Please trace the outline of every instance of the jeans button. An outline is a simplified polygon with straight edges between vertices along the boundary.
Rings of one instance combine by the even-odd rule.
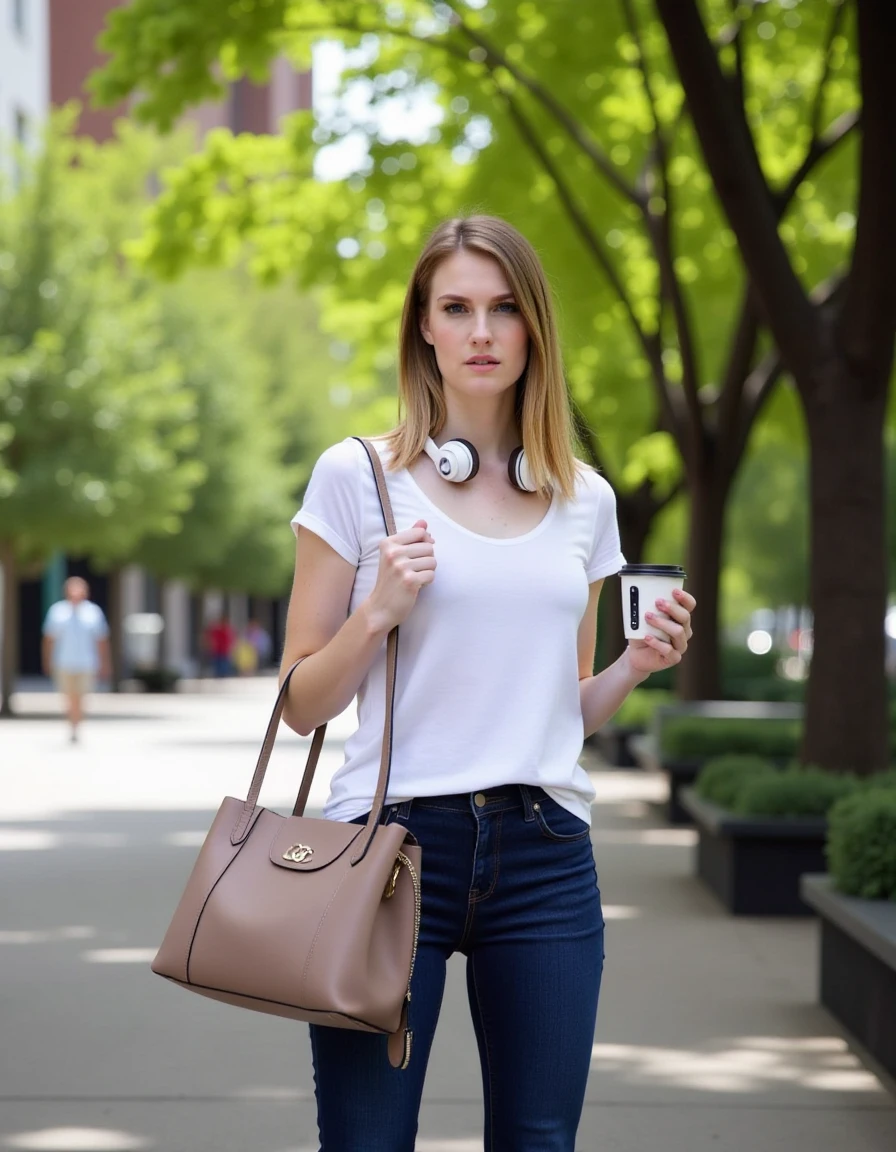
[[[476,793],[474,797],[474,802],[477,807],[484,807],[486,804],[486,798],[484,794],[480,793]]]

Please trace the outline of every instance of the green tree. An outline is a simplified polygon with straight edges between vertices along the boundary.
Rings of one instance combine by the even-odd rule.
[[[474,205],[509,216],[537,243],[563,301],[566,356],[587,452],[621,491],[620,520],[633,560],[653,517],[684,475],[691,498],[688,566],[702,621],[681,676],[686,695],[713,695],[717,687],[718,576],[726,502],[749,432],[781,369],[782,360],[762,334],[763,300],[741,274],[734,232],[724,225],[693,130],[695,112],[707,104],[703,89],[682,87],[666,45],[675,5],[626,0],[596,12],[562,3],[372,3],[290,0],[220,10],[208,0],[180,4],[176,16],[154,0],[139,0],[114,14],[105,45],[114,55],[96,83],[106,101],[139,92],[137,112],[165,126],[182,107],[213,92],[217,66],[225,77],[262,73],[272,54],[284,50],[306,62],[313,39],[332,34],[360,50],[355,76],[369,86],[371,111],[383,113],[427,88],[441,102],[443,121],[428,140],[412,143],[391,131],[383,115],[353,116],[347,101],[321,124],[299,116],[281,141],[217,136],[169,182],[147,234],[143,252],[156,267],[171,272],[188,259],[222,259],[249,240],[259,276],[274,277],[298,265],[305,280],[328,284],[358,312],[357,340],[375,337],[394,322],[397,294],[420,238],[436,219]],[[851,142],[858,119],[856,53],[850,50],[843,5],[743,4],[711,0],[699,25],[702,40],[730,71],[725,96],[763,167],[764,213],[819,307],[835,307],[839,272],[851,246],[856,213]],[[314,180],[314,159],[333,142],[360,129],[370,138],[370,160],[338,188]],[[861,716],[861,708],[836,709],[841,735]],[[812,736],[813,760],[840,760],[843,740],[823,755]],[[817,706],[808,727],[820,734]]]
[[[735,18],[736,56],[728,72],[713,49],[704,18],[694,0],[656,0],[692,113],[694,124],[721,203],[735,232],[761,311],[795,380],[803,404],[810,442],[811,540],[810,602],[814,612],[814,652],[808,692],[803,758],[832,767],[848,763],[865,772],[884,767],[888,756],[883,620],[887,592],[883,433],[896,332],[896,220],[891,209],[896,198],[896,154],[889,135],[896,116],[896,89],[889,74],[889,7],[881,0],[857,0],[855,6],[863,124],[855,241],[846,267],[838,272],[836,288],[826,301],[813,300],[802,278],[798,255],[779,232],[773,194],[742,109],[743,22]],[[839,32],[847,4],[832,6],[829,60],[845,50]]]
[[[746,607],[775,607],[807,604],[808,593],[809,549],[808,516],[808,454],[804,421],[794,387],[790,385],[777,390],[762,420],[758,423],[732,491],[729,515],[726,524],[725,568],[737,573],[738,597]]]
[[[0,222],[0,549],[4,592],[1,714],[8,715],[16,658],[18,571],[41,563],[56,549],[99,555],[110,561],[127,555],[145,532],[169,529],[190,503],[190,492],[202,475],[201,465],[180,458],[193,436],[194,398],[172,357],[159,352],[159,316],[153,300],[118,273],[118,261],[94,220],[104,205],[94,200],[87,213],[69,193],[75,148],[63,133],[50,132],[46,148],[16,196],[4,201]]]

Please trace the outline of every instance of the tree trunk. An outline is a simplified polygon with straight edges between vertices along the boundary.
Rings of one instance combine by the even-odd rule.
[[[13,715],[11,698],[18,670],[18,630],[19,626],[18,609],[18,576],[13,545],[3,541],[0,545],[0,564],[3,576],[2,631],[2,653],[0,653],[0,676],[2,680],[0,691],[0,717],[8,718]]]
[[[719,638],[720,573],[721,569],[724,520],[730,485],[730,476],[723,477],[716,474],[718,470],[709,466],[699,475],[690,477],[691,508],[686,569],[687,575],[686,588],[697,599],[693,636],[677,674],[678,695],[685,700],[715,700],[721,698]]]
[[[887,397],[886,381],[860,379],[845,360],[830,362],[824,377],[801,389],[810,442],[812,568],[810,578],[810,604],[814,614],[814,645],[801,760],[832,770],[850,770],[865,774],[887,767],[888,746],[884,626],[887,578],[883,432]]]
[[[111,681],[110,687],[113,692],[120,692],[123,675],[123,631],[122,608],[122,568],[117,566],[110,569],[107,575],[108,599],[108,619],[110,634]]]

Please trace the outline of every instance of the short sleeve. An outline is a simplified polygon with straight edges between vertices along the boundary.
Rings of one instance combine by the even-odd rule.
[[[329,448],[319,457],[309,480],[301,508],[292,519],[291,524],[296,535],[300,526],[307,528],[326,542],[344,559],[355,566],[359,564],[362,552],[361,507],[362,499],[357,443],[351,438]]]
[[[96,639],[101,640],[108,638],[109,630],[105,615],[100,607],[96,604],[93,616],[92,628]]]
[[[621,549],[617,518],[615,493],[609,483],[596,473],[592,473],[589,486],[593,489],[596,499],[596,511],[594,523],[594,534],[591,552],[586,562],[586,573],[589,584],[617,573],[626,562]]]
[[[60,627],[60,617],[56,605],[52,605],[47,612],[42,629],[43,635],[54,639],[58,638]]]

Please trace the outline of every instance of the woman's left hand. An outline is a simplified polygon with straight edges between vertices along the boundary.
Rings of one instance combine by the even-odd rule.
[[[643,640],[631,639],[628,645],[628,658],[633,669],[644,676],[678,664],[686,650],[692,634],[691,615],[696,605],[695,597],[680,589],[673,589],[673,601],[661,599],[656,602],[657,611],[645,613],[646,622],[667,634],[668,639],[660,639],[649,633]]]

